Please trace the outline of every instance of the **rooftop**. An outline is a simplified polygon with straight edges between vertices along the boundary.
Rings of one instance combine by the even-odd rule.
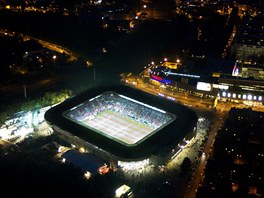
[[[99,87],[90,89],[83,93],[69,99],[47,111],[45,115],[45,119],[49,124],[54,125],[90,143],[103,150],[121,158],[129,159],[130,158],[144,158],[151,155],[158,155],[163,148],[172,148],[183,140],[185,136],[194,130],[197,122],[197,114],[189,108],[169,100],[164,99],[133,88],[121,85],[123,86],[105,87]],[[83,109],[84,105],[91,105],[97,103],[100,97],[109,96],[114,93],[116,99],[112,102],[116,104],[119,99],[126,102],[131,109],[126,108],[126,112],[121,113],[117,113],[117,109],[110,108],[109,100],[103,100],[109,103],[107,108],[100,108],[100,112],[95,115],[78,116],[71,116],[75,109]],[[135,104],[137,108],[131,108]],[[123,105],[120,105],[120,110]],[[105,126],[100,126],[101,123]],[[140,129],[141,126],[145,129]],[[89,103],[92,101],[96,103]],[[141,131],[137,131],[139,128]]]

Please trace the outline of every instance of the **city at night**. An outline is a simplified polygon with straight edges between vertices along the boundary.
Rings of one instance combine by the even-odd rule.
[[[264,122],[264,1],[260,0],[95,0],[88,1],[81,0],[0,0],[0,170],[2,182],[1,189],[3,195],[27,197],[55,197],[134,198],[213,198],[223,197],[242,198],[263,198],[263,173],[264,159],[263,144]]]

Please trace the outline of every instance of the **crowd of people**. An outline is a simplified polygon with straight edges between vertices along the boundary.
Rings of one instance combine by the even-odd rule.
[[[120,96],[116,93],[112,92],[107,92],[102,94],[98,97],[91,99],[73,110],[68,112],[67,115],[69,117],[80,122],[87,120],[93,119],[98,114],[108,110],[118,114],[124,117],[127,117],[138,122],[145,124],[149,126],[154,129],[156,129],[160,127],[172,119],[172,117],[168,114],[160,112],[154,109],[143,105],[135,101],[130,100]]]

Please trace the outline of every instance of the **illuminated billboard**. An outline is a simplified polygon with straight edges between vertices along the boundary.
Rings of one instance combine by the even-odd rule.
[[[200,82],[198,82],[196,88],[197,90],[206,91],[211,91],[212,89],[212,87],[210,83]]]
[[[156,75],[153,75],[152,73],[151,78],[152,79],[166,84],[171,84],[171,81]]]

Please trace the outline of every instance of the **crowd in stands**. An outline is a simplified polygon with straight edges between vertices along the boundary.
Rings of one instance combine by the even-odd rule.
[[[85,120],[93,119],[96,115],[107,110],[114,112],[124,117],[127,117],[136,121],[147,125],[154,129],[156,129],[163,125],[172,119],[170,115],[158,111],[133,101],[128,100],[113,92],[106,92],[97,97],[92,100],[87,101],[73,110],[68,112],[66,115],[70,118],[77,121],[81,122]]]

